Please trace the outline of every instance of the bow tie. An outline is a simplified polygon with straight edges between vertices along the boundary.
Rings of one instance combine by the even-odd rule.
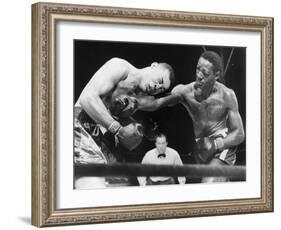
[[[159,153],[158,158],[164,157],[163,158],[167,157],[166,156],[166,154],[164,153],[160,154]]]

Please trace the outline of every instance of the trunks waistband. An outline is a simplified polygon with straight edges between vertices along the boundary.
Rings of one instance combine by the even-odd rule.
[[[217,130],[217,131],[207,137],[211,137],[215,138],[220,137],[225,138],[227,136],[228,132],[228,128],[224,128],[224,129]],[[202,138],[195,138],[195,140],[196,142]]]

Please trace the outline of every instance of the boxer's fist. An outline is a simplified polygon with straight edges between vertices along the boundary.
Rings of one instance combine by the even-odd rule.
[[[143,136],[143,126],[139,123],[134,122],[126,126],[121,127],[117,134],[117,137],[119,141],[122,146],[129,150],[133,150],[134,149],[142,142]]]
[[[217,150],[216,148],[215,139],[210,138],[206,137],[202,138],[200,138],[196,143],[195,148],[195,152],[197,160],[199,160],[200,163],[205,163],[215,154]]]

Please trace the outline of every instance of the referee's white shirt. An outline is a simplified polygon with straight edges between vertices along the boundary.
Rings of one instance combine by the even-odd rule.
[[[143,164],[154,164],[173,165],[183,165],[182,161],[177,151],[167,146],[165,154],[167,156],[158,158],[159,153],[157,149],[155,148],[147,152],[143,158],[142,163]],[[150,177],[150,179],[154,182],[164,181],[170,179],[170,177]],[[139,184],[142,186],[145,186],[146,184],[146,177],[138,177]],[[178,177],[178,180],[180,184],[185,184],[186,180],[186,178],[184,177]]]

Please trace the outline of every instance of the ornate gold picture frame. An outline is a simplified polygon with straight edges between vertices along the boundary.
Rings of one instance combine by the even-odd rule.
[[[50,3],[37,3],[32,6],[32,224],[39,227],[60,225],[130,221],[203,216],[267,212],[273,212],[273,18],[252,16],[225,15],[215,14],[135,9]],[[141,31],[144,27],[163,29],[172,33],[177,29],[185,30],[206,31],[218,31],[223,34],[240,33],[254,33],[258,36],[259,44],[257,52],[260,56],[260,66],[255,66],[261,78],[247,75],[247,85],[252,81],[260,83],[259,96],[254,91],[255,97],[259,99],[259,113],[256,118],[259,122],[260,127],[255,130],[251,126],[247,126],[247,132],[260,132],[260,138],[252,141],[259,143],[259,152],[254,152],[247,143],[247,152],[258,156],[257,162],[258,172],[258,191],[256,196],[242,196],[237,198],[201,200],[189,200],[145,203],[117,204],[111,205],[71,207],[58,208],[57,186],[60,182],[57,175],[60,165],[57,159],[59,153],[58,148],[61,144],[57,138],[58,134],[58,125],[57,114],[58,108],[57,97],[61,86],[58,82],[57,74],[61,63],[57,61],[58,49],[57,37],[59,33],[57,25],[62,22],[73,23],[86,23],[90,28],[93,23],[98,23],[100,27],[115,25],[122,25],[138,27]],[[248,58],[246,69],[252,59]],[[73,76],[68,76],[72,82]],[[251,138],[248,136],[247,141]]]

